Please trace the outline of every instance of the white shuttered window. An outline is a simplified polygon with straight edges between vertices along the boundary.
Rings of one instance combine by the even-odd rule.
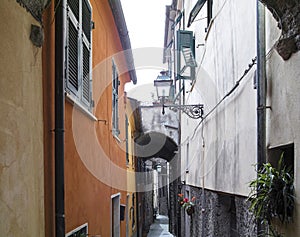
[[[66,89],[68,93],[71,93],[77,97],[88,110],[92,110],[92,87],[91,66],[92,68],[91,55],[92,45],[91,38],[92,22],[91,18],[92,14],[92,9],[88,0],[67,0],[67,36],[66,59]]]
[[[120,134],[119,125],[119,114],[118,110],[119,90],[118,91],[119,85],[119,76],[117,68],[113,60],[112,62],[112,125],[113,129],[112,131],[114,136],[118,136]]]

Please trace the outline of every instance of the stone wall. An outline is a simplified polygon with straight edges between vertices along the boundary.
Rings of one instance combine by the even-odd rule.
[[[158,200],[159,206],[158,211],[160,215],[163,215],[168,216],[168,197],[167,195],[168,191],[167,186],[160,188],[159,191],[159,196]]]
[[[186,193],[187,189],[190,193],[190,197],[196,197],[195,212],[190,216],[181,208],[181,236],[202,237],[222,237],[226,236],[235,237],[241,236],[246,237],[251,237],[256,236],[256,225],[254,221],[254,218],[248,209],[249,205],[246,200],[248,198],[244,197],[214,192],[208,190],[204,190],[204,196],[203,194],[203,190],[199,188],[188,186],[183,186],[182,193]]]
[[[144,210],[142,214],[143,216],[143,226],[142,228],[143,236],[147,236],[147,234],[149,231],[150,227],[153,222],[154,218],[153,217],[154,212],[153,211],[153,197],[154,193],[153,190],[151,190],[143,193],[143,210]],[[150,169],[147,169],[145,173],[146,177],[146,183],[151,183],[151,180],[153,183],[153,176]]]
[[[282,30],[282,34],[278,40],[276,47],[277,51],[284,60],[288,60],[292,54],[300,50],[300,15],[299,13],[300,9],[300,5],[299,1],[293,0],[261,0],[262,3],[266,5],[278,23],[278,27]]]
[[[179,210],[177,203],[178,184],[178,182],[180,182],[179,178],[178,180],[175,180],[169,184],[169,193],[170,197],[169,204],[170,202],[169,217],[169,232],[176,236],[180,236],[176,234],[181,231],[179,231],[180,224],[179,226],[178,223],[180,223],[180,219]]]

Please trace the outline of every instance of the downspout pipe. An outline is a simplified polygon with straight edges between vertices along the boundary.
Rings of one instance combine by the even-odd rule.
[[[55,23],[55,225],[56,237],[65,237],[65,222],[64,189],[64,117],[65,107],[64,84],[64,69],[65,47],[66,28],[65,19],[66,0],[55,0],[56,4]]]
[[[258,0],[257,1],[257,69],[256,73],[257,83],[257,169],[259,170],[263,165],[266,161],[266,86],[266,61],[265,57],[266,53],[265,46],[266,46],[265,33],[265,8],[263,4]],[[265,227],[259,221],[257,224],[257,231],[258,235],[263,231]]]

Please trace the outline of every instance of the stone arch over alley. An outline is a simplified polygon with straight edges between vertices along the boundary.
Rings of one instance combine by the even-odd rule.
[[[177,113],[170,110],[166,114],[162,114],[162,108],[156,106],[140,105],[141,116],[143,131],[144,132],[135,138],[135,150],[137,157],[145,163],[146,169],[152,173],[153,187],[152,191],[148,192],[145,192],[145,213],[148,213],[145,222],[147,227],[147,222],[152,224],[157,214],[169,217],[169,230],[176,229],[178,225],[177,220],[178,212],[181,211],[174,208],[176,205],[180,179],[180,162],[178,154],[178,143],[179,134]],[[149,215],[149,205],[152,209],[152,214]]]

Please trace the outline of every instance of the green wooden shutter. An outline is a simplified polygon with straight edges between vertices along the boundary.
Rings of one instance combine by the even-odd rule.
[[[193,32],[191,31],[178,30],[177,33],[177,48],[180,52],[182,49],[183,48],[193,48]]]
[[[195,39],[193,35],[193,31],[178,30],[177,33],[177,52],[178,50],[177,57],[177,78],[179,79],[183,79],[194,80],[195,78],[195,68],[197,64],[195,60]],[[190,68],[190,72],[188,76],[185,75],[183,76],[184,71],[189,68]],[[184,59],[184,63],[181,59],[181,55],[182,55]]]

